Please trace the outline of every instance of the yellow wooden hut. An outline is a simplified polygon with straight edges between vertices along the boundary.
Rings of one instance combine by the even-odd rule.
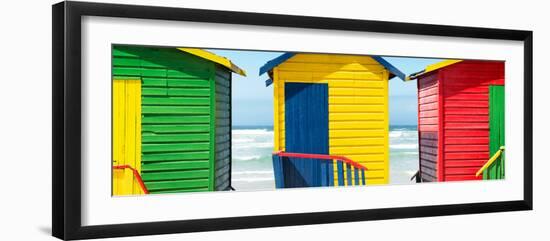
[[[386,184],[389,182],[389,145],[388,80],[395,76],[404,79],[406,75],[379,56],[330,54],[298,53],[286,53],[266,63],[260,70],[260,75],[267,73],[270,79],[265,82],[267,86],[273,84],[274,94],[274,156],[281,153],[318,154],[326,155],[330,158],[337,156],[326,168],[319,162],[305,162],[291,159],[286,162],[276,163],[274,158],[276,187],[330,186],[365,184],[359,180],[366,177],[366,184]],[[339,173],[337,159],[352,160],[351,169],[344,168],[343,173]],[[366,167],[363,176],[349,179],[355,175],[347,173],[361,167]],[[316,172],[331,172],[327,176]]]

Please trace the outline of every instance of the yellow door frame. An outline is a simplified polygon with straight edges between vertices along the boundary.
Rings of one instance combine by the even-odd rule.
[[[112,163],[113,166],[120,166],[127,165],[136,169],[141,175],[141,79],[117,79],[113,81],[113,101],[112,105],[113,109],[112,115],[113,125],[113,132],[112,137],[113,142]],[[128,168],[122,169],[112,169],[112,193],[114,196],[123,195],[135,195],[144,193],[132,170]]]

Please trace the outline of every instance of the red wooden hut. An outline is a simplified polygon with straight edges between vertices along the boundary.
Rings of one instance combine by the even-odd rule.
[[[440,181],[452,181],[484,179],[499,179],[504,177],[504,156],[500,157],[504,144],[504,62],[496,61],[447,60],[428,66],[424,70],[410,75],[407,79],[416,79],[418,90],[418,121],[419,143],[419,171],[417,175],[423,182]],[[488,169],[482,168],[496,152],[498,156],[498,160],[490,165]],[[480,169],[485,170],[482,175],[476,175]]]

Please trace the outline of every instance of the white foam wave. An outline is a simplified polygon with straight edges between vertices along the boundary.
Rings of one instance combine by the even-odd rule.
[[[417,136],[417,132],[415,131],[404,131],[392,130],[391,132],[390,130],[389,136],[390,138],[405,137],[415,137]]]
[[[247,143],[254,142],[254,139],[250,138],[233,138],[232,141],[234,143]]]
[[[261,142],[257,143],[253,143],[241,144],[237,144],[233,147],[238,149],[255,148],[266,148],[273,147],[273,143],[269,142]]]
[[[263,178],[257,177],[259,178],[233,178],[232,182],[252,182],[269,181],[273,181],[274,179],[272,176],[271,178],[265,177],[261,177]]]
[[[401,137],[403,134],[403,132],[401,131],[390,131],[389,136],[390,137]]]
[[[273,175],[273,171],[238,171],[236,172],[232,172],[233,176],[240,175]]]
[[[416,149],[418,148],[418,144],[390,144],[390,148],[393,149]]]
[[[235,135],[273,135],[273,131],[272,130],[264,129],[240,129],[236,130],[232,130],[232,134]]]
[[[238,160],[245,161],[257,160],[261,158],[261,156],[259,155],[253,155],[245,156],[247,155],[242,156],[238,156],[234,155],[233,158],[234,159]]]

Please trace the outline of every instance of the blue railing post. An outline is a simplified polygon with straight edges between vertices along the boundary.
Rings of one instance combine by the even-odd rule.
[[[334,160],[329,160],[328,163],[328,168],[327,173],[328,171],[328,186],[334,186],[334,170],[333,166],[334,164]]]
[[[366,185],[366,181],[365,170],[363,169],[361,171],[362,173],[362,177],[363,183],[361,184]]]
[[[282,159],[283,158],[276,154],[273,154],[272,156],[273,162],[274,174],[275,178],[275,182],[276,188],[284,188],[284,176]]]
[[[340,186],[344,186],[344,167],[342,162],[341,161],[337,161],[338,181],[338,185]]]
[[[320,179],[321,177],[321,186],[328,186],[328,175],[327,170],[328,172],[327,164],[328,166],[328,161],[326,160],[321,160],[320,166],[321,172]]]
[[[346,171],[347,181],[348,185],[346,186],[352,186],[352,180],[351,169],[351,165],[348,163],[346,163]]]

